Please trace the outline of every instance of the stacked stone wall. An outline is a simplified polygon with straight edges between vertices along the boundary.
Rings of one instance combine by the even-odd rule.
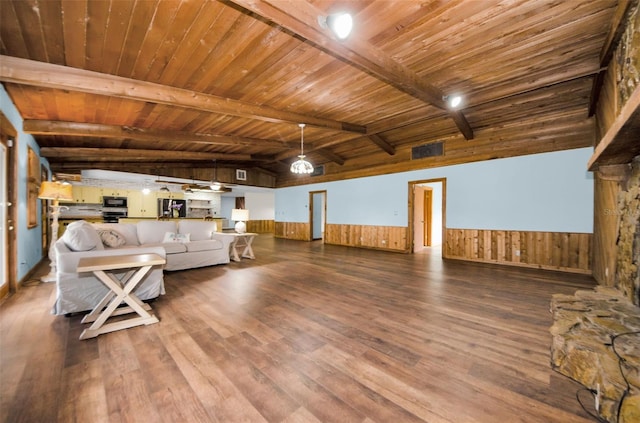
[[[591,410],[598,404],[597,413],[609,423],[640,423],[640,317],[639,308],[621,295],[619,290],[600,286],[594,291],[578,291],[574,296],[559,294],[554,295],[551,304],[554,322],[550,330],[552,335],[551,364],[553,369],[575,380],[593,392],[592,402],[584,405]]]
[[[630,174],[618,196],[618,204],[617,211],[619,218],[619,225],[617,247],[617,261],[615,286],[632,302],[637,306],[640,306],[640,155],[632,161]]]

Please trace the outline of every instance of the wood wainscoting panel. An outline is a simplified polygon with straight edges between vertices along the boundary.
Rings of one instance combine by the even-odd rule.
[[[274,233],[274,220],[250,220],[246,222],[247,232],[260,233]]]
[[[407,235],[407,227],[338,224],[327,224],[325,228],[325,243],[330,244],[365,248],[369,248],[403,252],[408,252]]]
[[[274,236],[277,238],[281,238],[307,241],[311,241],[311,230],[309,222],[275,222],[274,231]]]
[[[494,263],[589,274],[592,272],[591,259],[591,252],[593,241],[593,234],[587,233],[542,232],[524,231],[494,230],[460,229],[446,229],[443,257],[451,259],[458,259]]]

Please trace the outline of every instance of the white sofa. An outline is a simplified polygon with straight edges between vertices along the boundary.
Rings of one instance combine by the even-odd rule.
[[[229,263],[230,259],[229,253],[230,245],[234,239],[233,235],[216,232],[217,226],[216,221],[190,220],[171,221],[142,220],[137,223],[130,223],[92,224],[102,235],[102,239],[106,240],[105,231],[113,231],[125,238],[125,244],[120,248],[134,245],[146,247],[161,246],[166,250],[166,264],[163,270],[172,271]]]
[[[173,271],[220,264],[229,263],[229,248],[233,239],[232,235],[216,232],[216,222],[186,220],[176,221],[144,221],[134,223],[90,224],[84,221],[72,222],[54,246],[57,256],[57,296],[52,312],[59,315],[91,310],[109,290],[91,273],[77,273],[77,264],[81,257],[108,256],[141,253],[155,253],[166,259],[165,267],[154,266],[134,291],[141,300],[149,300],[165,293],[163,270]],[[123,272],[116,276],[123,276]]]

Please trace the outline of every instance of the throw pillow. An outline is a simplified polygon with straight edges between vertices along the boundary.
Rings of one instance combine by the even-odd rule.
[[[98,233],[104,245],[111,248],[116,248],[125,245],[126,241],[123,235],[114,230],[98,230]]]
[[[173,242],[186,243],[190,242],[190,234],[181,234],[170,232],[166,232],[163,239],[162,243],[169,243]]]
[[[94,227],[87,222],[80,220],[69,224],[61,238],[65,244],[70,250],[75,251],[103,250],[104,248],[100,237]]]

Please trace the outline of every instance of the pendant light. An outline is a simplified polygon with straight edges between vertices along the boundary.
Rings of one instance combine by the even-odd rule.
[[[305,160],[304,149],[303,145],[304,141],[303,136],[305,124],[302,123],[298,125],[301,129],[301,153],[298,160],[291,164],[290,170],[292,173],[301,174],[308,174],[312,173],[314,169],[312,164]]]

